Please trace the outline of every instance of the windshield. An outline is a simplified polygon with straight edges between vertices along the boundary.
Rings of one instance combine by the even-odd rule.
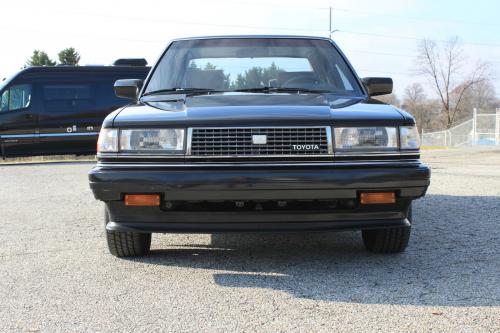
[[[361,95],[362,93],[356,78],[335,47],[327,40],[285,38],[212,38],[214,39],[182,40],[173,42],[160,60],[145,88],[145,93],[182,89],[205,89],[221,91],[255,90],[260,88],[293,89],[309,91],[330,92],[346,95]]]
[[[16,72],[16,74],[9,76],[5,78],[0,78],[0,91],[2,91],[14,78],[17,74]]]

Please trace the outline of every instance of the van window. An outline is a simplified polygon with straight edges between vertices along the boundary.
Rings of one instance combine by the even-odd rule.
[[[90,84],[56,84],[52,85],[43,85],[43,92],[46,109],[53,112],[76,111],[87,110],[95,108],[95,97]]]
[[[27,84],[23,84],[19,85],[15,85],[4,91],[1,96],[0,105],[0,111],[7,111],[28,108],[30,104],[31,100],[31,85]]]
[[[9,89],[6,89],[2,94],[0,97],[1,98],[0,103],[0,111],[8,111],[9,107]]]
[[[116,96],[114,92],[114,88],[113,87],[116,80],[111,81],[107,81],[101,82],[96,86],[98,96],[97,99],[99,106],[98,108],[103,110],[108,113],[117,108],[125,104],[124,99]]]

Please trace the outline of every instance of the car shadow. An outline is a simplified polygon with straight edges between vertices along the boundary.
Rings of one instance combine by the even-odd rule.
[[[223,287],[240,288],[264,288],[282,291],[299,298],[339,302],[352,302],[368,304],[387,304],[441,306],[500,306],[500,260],[500,232],[499,227],[500,197],[429,195],[414,203],[414,225],[408,249],[403,254],[387,255],[371,254],[363,249],[360,232],[290,234],[222,234],[212,235],[210,244],[169,244],[167,249],[152,251],[148,257],[132,260],[150,264],[185,267],[215,270],[213,276],[215,283]]]

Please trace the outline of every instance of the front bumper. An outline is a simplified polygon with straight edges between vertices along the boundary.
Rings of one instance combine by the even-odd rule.
[[[405,162],[336,163],[256,164],[143,164],[98,164],[89,173],[90,186],[96,198],[105,202],[111,221],[107,226],[108,230],[146,232],[183,232],[284,231],[346,229],[366,229],[408,225],[407,212],[411,201],[424,195],[430,182],[430,169],[417,161]],[[256,202],[282,200],[293,201],[316,200],[337,200],[355,203],[348,208],[342,207],[329,210],[301,210],[279,209],[270,210],[190,211],[167,210],[163,204],[159,207],[125,207],[123,199],[125,193],[145,194],[150,193],[160,194],[163,202],[231,202],[235,201]],[[394,191],[397,195],[397,203],[388,205],[359,205],[358,197],[361,191]]]

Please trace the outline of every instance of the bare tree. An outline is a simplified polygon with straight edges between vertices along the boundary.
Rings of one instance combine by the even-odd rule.
[[[404,104],[408,106],[413,106],[419,104],[420,104],[426,100],[426,95],[422,86],[420,83],[414,83],[406,87],[404,97]]]
[[[418,73],[424,75],[429,79],[434,90],[437,94],[441,104],[445,117],[446,126],[450,128],[456,120],[457,113],[461,110],[464,96],[475,84],[489,80],[491,76],[490,65],[485,62],[478,62],[468,74],[466,71],[466,60],[463,49],[457,37],[451,39],[440,48],[434,41],[426,39],[420,42],[419,47],[419,54],[417,59]]]
[[[482,113],[495,112],[495,110],[499,105],[496,99],[494,85],[489,81],[482,81],[469,88],[461,97],[461,105],[456,114],[455,118],[457,122],[471,118],[471,113],[474,108],[478,109]],[[456,95],[461,91],[453,91],[451,96],[453,101],[460,97]]]
[[[493,85],[490,81],[484,81],[475,85],[468,93],[470,99],[469,103],[474,107],[485,110],[488,109],[494,109],[497,105],[498,101],[496,100],[496,96],[495,89]]]
[[[400,105],[400,102],[396,94],[392,93],[391,94],[376,96],[373,98],[384,103],[393,105],[397,107],[401,106]]]
[[[417,124],[418,128],[429,128],[428,124],[429,112],[426,94],[425,95],[424,89],[420,83],[414,83],[407,87],[406,87],[403,99],[403,108],[409,112],[415,117]]]

